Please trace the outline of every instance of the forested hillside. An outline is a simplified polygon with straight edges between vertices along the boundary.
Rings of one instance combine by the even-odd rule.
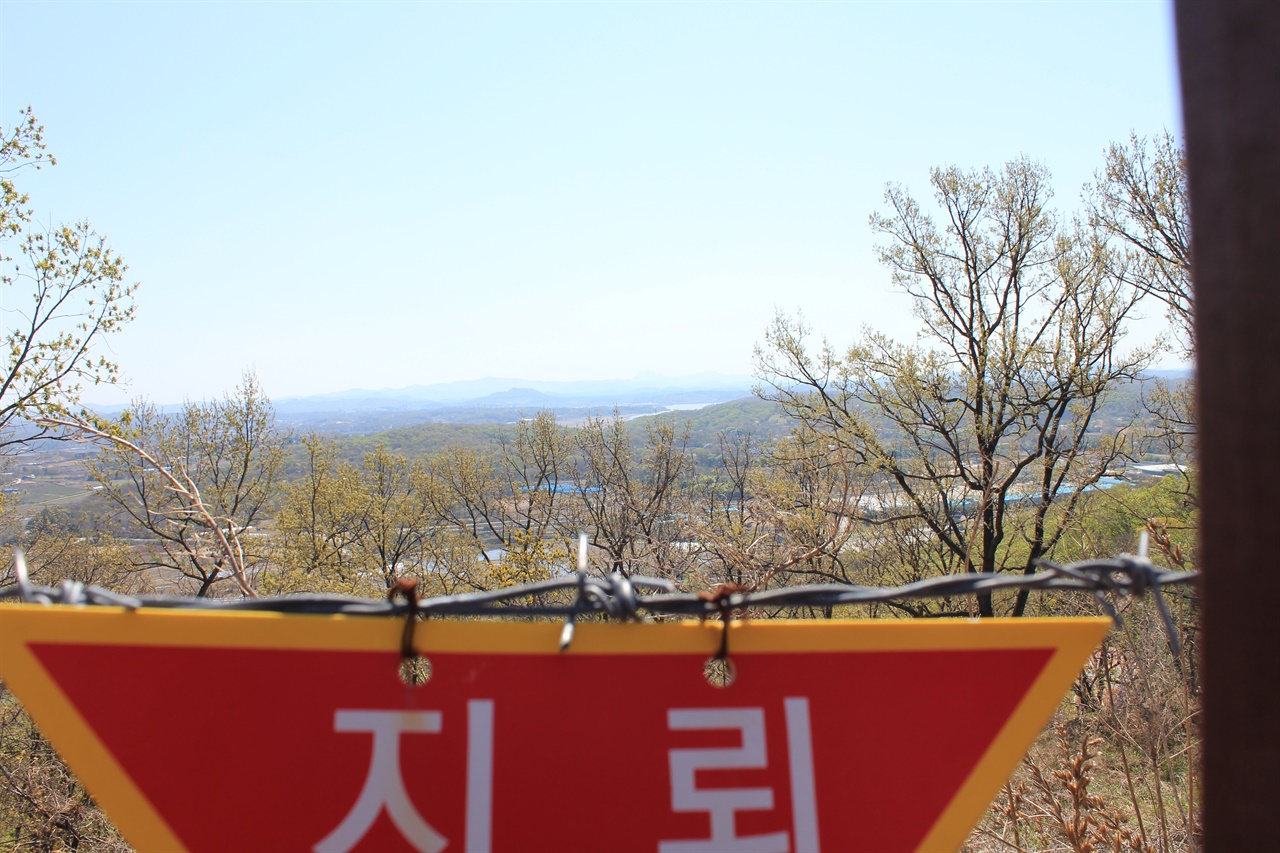
[[[755,353],[760,395],[683,412],[490,410],[467,423],[425,422],[383,430],[298,431],[282,420],[254,373],[225,396],[166,411],[142,401],[107,419],[78,406],[79,382],[111,378],[116,366],[104,359],[71,371],[78,350],[58,336],[10,368],[9,385],[29,392],[7,396],[0,417],[14,490],[1,505],[4,543],[23,549],[33,582],[53,586],[68,578],[116,590],[219,598],[323,592],[382,599],[412,578],[425,597],[493,590],[563,574],[582,533],[591,574],[663,578],[685,592],[762,591],[816,583],[889,587],[964,574],[1023,578],[1044,564],[1139,552],[1170,569],[1195,567],[1197,512],[1190,383],[1149,378],[1159,345],[1130,346],[1123,334],[1157,281],[1190,291],[1186,253],[1145,253],[1135,232],[1184,233],[1164,222],[1132,221],[1144,193],[1166,192],[1159,208],[1186,217],[1180,180],[1151,186],[1139,180],[1154,165],[1181,176],[1182,156],[1168,138],[1112,147],[1079,221],[1052,212],[1049,171],[1024,156],[992,169],[935,168],[925,203],[893,184],[872,223],[879,259],[914,306],[920,329],[908,342],[870,328],[840,346],[816,339],[803,315],[777,314]],[[1047,733],[969,842],[972,849],[1187,849],[1197,834],[1198,605],[1192,592],[1169,590],[1176,645],[1148,599],[1117,602],[1124,622],[1095,656]],[[45,850],[122,845],[11,696],[2,694],[0,706],[0,844]],[[750,618],[1020,618],[1097,612],[1087,596],[986,588],[971,594],[823,608],[755,607]],[[99,312],[92,334],[109,334],[132,316],[131,292],[113,255],[93,254],[97,278],[80,297]],[[65,269],[60,257],[91,238],[86,225],[36,261],[36,272]],[[20,159],[41,140],[34,122],[10,136],[5,156]],[[1141,478],[1132,467],[1142,459],[1172,463],[1169,477]],[[5,202],[15,229],[27,226],[16,195]],[[15,568],[0,569],[0,590],[18,585]],[[73,441],[93,449],[74,459],[63,451]]]

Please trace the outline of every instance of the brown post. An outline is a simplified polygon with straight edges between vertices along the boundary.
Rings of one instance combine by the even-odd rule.
[[[1238,0],[1217,3],[1177,0],[1176,15],[1187,143],[1196,313],[1203,601],[1205,848],[1210,851],[1275,850],[1280,799],[1280,483],[1280,4],[1270,0]]]

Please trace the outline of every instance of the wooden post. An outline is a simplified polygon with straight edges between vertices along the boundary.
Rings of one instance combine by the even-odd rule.
[[[1280,802],[1280,645],[1276,613],[1280,603],[1280,335],[1280,4],[1267,0],[1238,0],[1215,3],[1177,0],[1176,13],[1187,145],[1196,315],[1203,602],[1205,848],[1210,851],[1276,850],[1276,817]]]

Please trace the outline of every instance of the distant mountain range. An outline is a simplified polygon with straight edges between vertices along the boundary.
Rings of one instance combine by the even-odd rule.
[[[645,372],[632,379],[557,381],[489,377],[482,379],[377,390],[357,389],[306,396],[277,398],[272,401],[282,424],[297,431],[313,430],[352,435],[364,435],[417,424],[455,424],[488,425],[509,424],[544,410],[552,411],[562,423],[571,425],[593,416],[607,416],[616,410],[625,418],[713,406],[751,397],[755,380],[748,376],[704,372],[680,378]],[[1191,372],[1186,369],[1149,370],[1148,377],[1175,382],[1189,378]],[[117,415],[124,406],[98,407],[100,415]],[[1127,399],[1138,392],[1136,386],[1128,392],[1120,389],[1120,397]],[[177,411],[178,405],[162,405],[164,411]]]
[[[531,409],[651,405],[663,407],[718,403],[750,395],[754,381],[751,377],[709,373],[680,377],[668,377],[653,373],[643,373],[633,379],[565,381],[545,381],[509,378],[488,378],[383,390],[358,389],[300,397],[278,398],[272,401],[281,416],[315,413],[417,411],[445,408],[526,408]]]

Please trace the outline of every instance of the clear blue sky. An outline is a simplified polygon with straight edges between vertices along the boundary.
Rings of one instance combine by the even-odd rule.
[[[496,375],[539,379],[622,378],[642,371],[751,373],[751,353],[776,307],[802,310],[836,342],[850,342],[865,322],[909,339],[914,329],[908,305],[874,259],[867,215],[881,207],[885,181],[901,182],[923,196],[932,165],[992,166],[1025,152],[1053,170],[1060,208],[1073,211],[1108,142],[1180,127],[1171,9],[1163,2],[1069,3],[35,3],[0,0],[0,124],[8,129],[23,106],[33,105],[60,165],[21,179],[43,221],[89,219],[127,259],[140,286],[138,318],[110,346],[136,393],[164,402],[220,395],[251,367],[274,397],[354,388],[385,388]]]

